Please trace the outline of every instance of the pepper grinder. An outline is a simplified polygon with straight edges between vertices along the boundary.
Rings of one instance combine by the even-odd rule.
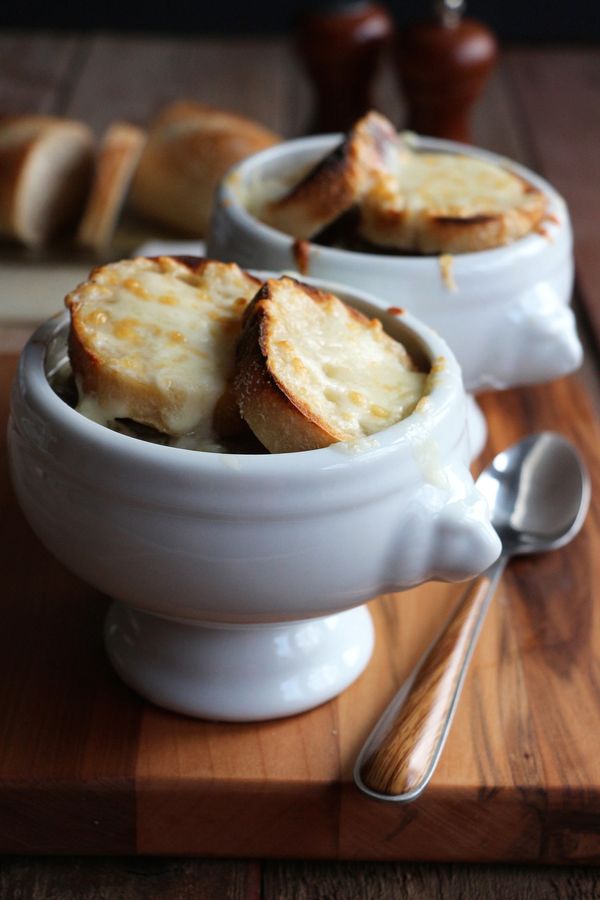
[[[420,134],[467,142],[471,140],[469,122],[471,110],[482,90],[497,57],[497,42],[491,31],[479,21],[463,16],[465,0],[437,0],[431,17],[411,23],[397,34],[396,65],[401,85],[408,107],[407,128]]]
[[[336,0],[326,3],[307,5],[301,13],[297,22],[295,34],[296,50],[313,85],[315,104],[308,132],[347,131],[355,121],[372,108],[372,88],[375,74],[384,47],[390,43],[394,28],[392,18],[384,6],[362,0]]]

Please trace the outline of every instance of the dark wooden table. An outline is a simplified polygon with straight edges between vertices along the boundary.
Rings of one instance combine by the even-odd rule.
[[[311,97],[284,39],[189,39],[101,36],[4,34],[0,36],[0,112],[40,111],[82,117],[100,133],[108,123],[119,116],[144,124],[160,105],[174,98],[189,97],[239,110],[256,118],[288,137],[300,134],[308,118]],[[600,898],[600,871],[592,868],[430,864],[348,863],[140,858],[7,857],[0,864],[0,898],[52,898],[86,900],[98,898],[243,898],[249,900],[340,898],[527,898]],[[500,63],[475,114],[475,143],[519,160],[544,174],[566,197],[574,221],[578,278],[577,303],[580,327],[587,346],[586,382],[592,393],[597,386],[597,348],[600,344],[600,53],[596,48],[518,48],[504,48]],[[401,125],[403,107],[391,74],[384,70],[377,86],[378,106]],[[13,327],[0,329],[3,344],[18,346],[27,330],[16,317]]]

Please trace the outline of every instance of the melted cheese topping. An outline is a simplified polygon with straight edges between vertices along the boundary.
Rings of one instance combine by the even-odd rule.
[[[269,343],[269,368],[290,399],[296,398],[303,408],[308,407],[313,415],[347,440],[371,435],[403,419],[413,411],[424,390],[426,375],[415,370],[406,349],[384,332],[381,322],[357,317],[335,296],[328,294],[326,302],[315,302],[304,291],[293,288],[280,293],[280,302],[272,303],[272,327]]]
[[[523,203],[528,187],[520,177],[493,163],[472,157],[455,154],[415,152],[405,154],[401,157],[395,174],[381,179],[371,193],[369,200],[373,205],[415,212],[424,211],[431,215],[465,218],[505,211]]]
[[[134,260],[103,267],[95,272],[93,278],[71,294],[69,304],[78,322],[78,332],[88,354],[100,362],[97,389],[92,393],[81,392],[81,378],[79,412],[105,424],[116,418],[127,418],[146,423],[176,437],[194,432],[201,446],[203,441],[211,445],[211,424],[215,404],[223,392],[231,372],[242,313],[259,285],[234,265],[210,263],[197,274],[173,260],[164,258],[158,261]]]
[[[381,164],[366,193],[357,204],[361,212],[359,235],[374,244],[424,252],[442,252],[446,249],[461,252],[495,246],[520,237],[530,231],[544,214],[546,201],[541,192],[504,166],[478,158],[459,154],[412,151],[406,138],[403,144],[390,143],[385,165]],[[257,177],[246,186],[241,198],[252,214],[269,224],[269,205],[273,198],[279,198],[292,188],[284,179]],[[505,220],[504,231],[473,234],[471,245],[458,236],[452,239],[427,236],[430,219],[456,219],[459,226],[465,221],[475,229],[501,217]],[[297,172],[296,181],[300,180],[304,173]]]
[[[454,260],[452,255],[448,254],[442,254],[439,258],[439,263],[442,280],[446,288],[451,292],[456,292],[458,288],[454,272]]]

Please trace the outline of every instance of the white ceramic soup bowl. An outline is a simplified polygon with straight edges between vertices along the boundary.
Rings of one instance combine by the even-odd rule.
[[[548,196],[550,217],[544,225],[546,234],[533,233],[509,245],[489,250],[455,255],[445,270],[436,256],[396,256],[356,252],[308,244],[303,274],[337,281],[372,293],[383,300],[383,305],[407,308],[446,338],[461,366],[467,391],[473,392],[547,381],[571,372],[581,364],[582,352],[570,304],[573,281],[572,233],[567,208],[562,198],[546,181],[524,167],[489,152],[446,140],[416,137],[416,150],[464,153],[504,165],[531,182]],[[258,199],[282,194],[282,184],[294,184],[302,173],[339,143],[343,135],[327,135],[291,140],[263,151],[235,166],[223,180],[217,196],[208,243],[208,256],[228,261],[235,260],[241,265],[291,271],[299,268],[295,239],[259,221],[251,211]]]
[[[399,591],[429,579],[462,580],[482,571],[499,555],[499,541],[489,522],[487,508],[469,474],[464,392],[459,367],[443,340],[413,317],[380,314],[386,329],[404,340],[419,359],[438,363],[439,369],[418,409],[403,421],[365,440],[311,451],[277,455],[239,455],[201,452],[148,443],[113,431],[83,417],[55,393],[49,380],[66,359],[67,314],[55,317],[38,329],[23,351],[13,389],[9,434],[9,459],[17,497],[31,525],[45,546],[69,569],[114,600],[108,614],[105,636],[110,660],[125,682],[159,705],[196,716],[239,721],[283,716],[313,707],[339,693],[359,675],[370,658],[374,633],[365,601],[383,592]],[[373,300],[357,292],[337,291],[345,299],[372,316],[380,313]]]

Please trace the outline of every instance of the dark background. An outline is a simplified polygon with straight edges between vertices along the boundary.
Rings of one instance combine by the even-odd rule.
[[[92,29],[169,33],[214,34],[225,32],[232,34],[277,34],[289,31],[299,10],[305,6],[323,7],[328,4],[298,0],[199,0],[193,3],[171,2],[100,0],[64,4],[38,0],[31,2],[0,1],[0,27],[83,30]],[[590,41],[600,39],[600,3],[589,0],[471,0],[467,5],[469,15],[481,19],[493,28],[501,39],[515,41]],[[432,5],[426,0],[392,0],[387,5],[399,24],[423,15]]]

